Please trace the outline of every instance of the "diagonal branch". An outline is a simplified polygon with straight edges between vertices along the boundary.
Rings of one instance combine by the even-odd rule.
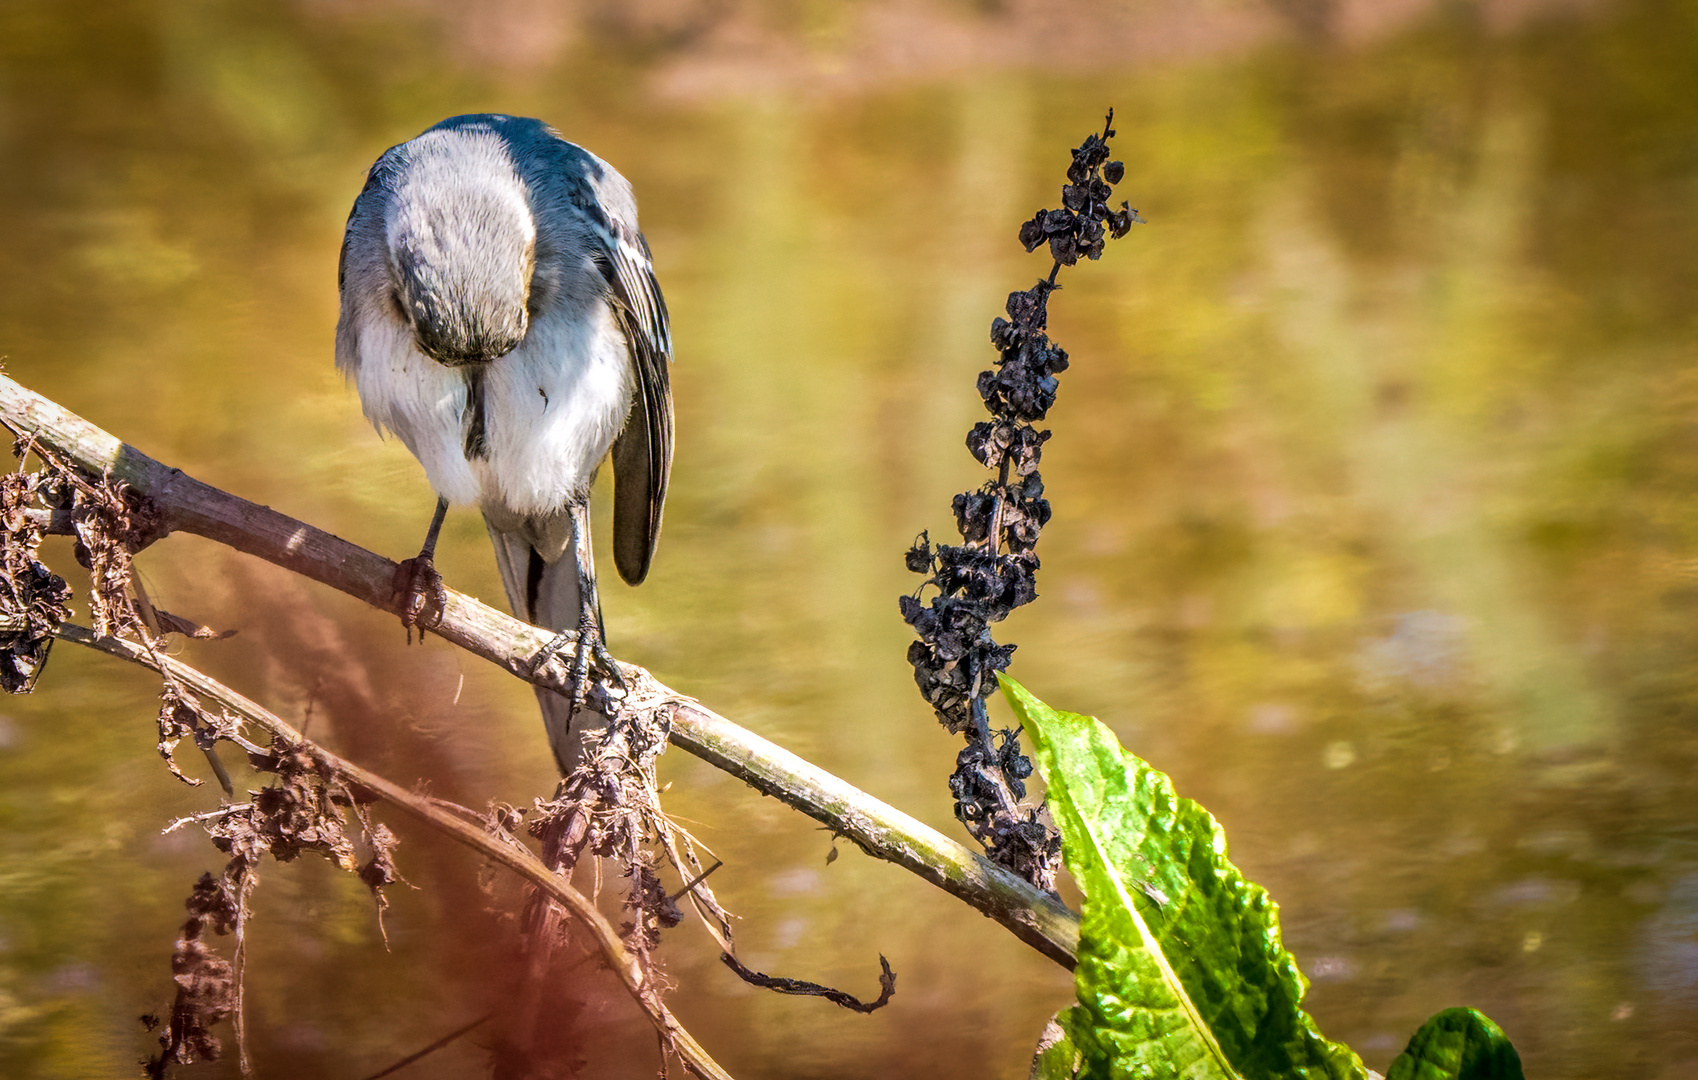
[[[343,780],[370,791],[392,805],[527,880],[569,910],[590,931],[604,959],[630,995],[693,1072],[710,1080],[732,1080],[666,1009],[637,959],[628,949],[618,933],[593,904],[521,845],[506,842],[446,809],[439,802],[407,790],[306,740],[299,731],[261,706],[189,665],[125,639],[98,635],[88,629],[68,623],[60,625],[59,637],[150,668],[206,699],[214,700],[235,716],[304,751]]]
[[[631,707],[656,709],[669,719],[670,742],[832,828],[873,857],[893,862],[973,906],[1058,963],[1071,968],[1078,939],[1078,916],[1058,900],[978,853],[669,688],[638,666],[622,665]],[[55,403],[0,374],[0,421],[25,440],[36,440],[92,475],[110,475],[151,504],[156,530],[147,543],[178,531],[204,536],[342,591],[375,607],[400,614],[391,600],[394,562],[288,516],[224,492],[149,457]],[[568,691],[567,664],[557,656],[532,671],[531,659],[555,636],[450,589],[441,622],[432,632],[536,685]]]

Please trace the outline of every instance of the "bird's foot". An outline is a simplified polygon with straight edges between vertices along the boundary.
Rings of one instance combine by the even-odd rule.
[[[592,664],[608,677],[622,695],[629,691],[616,662],[606,648],[599,622],[592,615],[585,618],[580,626],[571,672],[571,698],[575,709],[582,707],[584,700],[584,691]]]
[[[550,659],[564,647],[572,644],[573,652],[568,668],[568,694],[575,711],[584,706],[586,690],[593,666],[623,693],[628,690],[617,663],[606,648],[599,626],[593,615],[582,622],[576,631],[562,631],[544,645],[529,661],[531,672],[535,673]]]
[[[415,627],[419,629],[421,642],[424,630],[439,626],[447,605],[447,591],[440,574],[435,569],[432,554],[427,550],[398,564],[392,580],[391,602],[400,608],[401,621],[408,631],[409,643]]]

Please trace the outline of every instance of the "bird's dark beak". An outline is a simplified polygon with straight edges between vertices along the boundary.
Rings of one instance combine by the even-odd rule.
[[[397,306],[411,328],[420,351],[447,367],[486,363],[507,355],[523,341],[528,329],[528,283],[485,281],[470,287],[445,287],[439,282],[419,280],[420,275],[403,273],[394,293]]]
[[[438,362],[450,367],[486,363],[505,356],[518,346],[525,336],[528,321],[522,305],[515,316],[490,324],[489,320],[452,319],[443,321],[418,320],[413,322],[415,338],[421,351]]]

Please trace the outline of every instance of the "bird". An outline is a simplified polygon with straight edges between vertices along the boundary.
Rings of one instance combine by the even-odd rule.
[[[387,150],[374,163],[348,217],[338,268],[340,306],[335,345],[336,365],[357,389],[364,414],[382,434],[394,434],[420,462],[439,500],[420,554],[399,564],[395,594],[410,632],[440,619],[446,596],[434,563],[435,544],[449,505],[475,505],[484,518],[513,615],[557,634],[537,662],[575,636],[569,695],[537,688],[549,744],[563,777],[586,756],[586,741],[608,718],[583,707],[583,689],[592,661],[618,683],[619,673],[606,651],[590,538],[589,492],[600,463],[611,458],[614,477],[612,551],[620,577],[634,586],[647,577],[660,531],[673,451],[670,323],[630,184],[614,168],[540,120],[496,114],[454,116]]]

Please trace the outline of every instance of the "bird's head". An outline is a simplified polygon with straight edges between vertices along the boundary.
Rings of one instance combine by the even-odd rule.
[[[421,352],[448,367],[484,363],[508,354],[522,341],[527,331],[529,294],[533,269],[536,229],[526,194],[511,170],[448,170],[427,168],[415,172],[391,202],[385,226],[393,304],[410,327]]]

